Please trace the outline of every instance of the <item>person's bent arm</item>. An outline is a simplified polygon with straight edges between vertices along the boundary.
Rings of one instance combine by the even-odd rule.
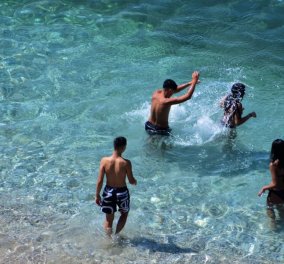
[[[259,190],[258,196],[261,196],[266,190],[270,190],[276,187],[277,186],[276,177],[276,168],[274,164],[272,163],[271,162],[270,167],[271,179],[272,177],[271,183],[265,186],[264,185],[260,191]]]
[[[100,205],[101,201],[101,198],[100,193],[102,188],[104,177],[105,172],[103,160],[101,160],[99,171],[97,182],[96,189],[96,194],[95,199],[97,204]]]
[[[173,98],[167,98],[164,100],[164,104],[167,104],[172,105],[181,103],[186,101],[190,99],[192,96],[195,90],[195,87],[198,82],[199,76],[199,74],[196,70],[192,75],[192,79],[190,87],[187,92],[187,93],[181,96]]]
[[[132,165],[130,161],[128,160],[127,159],[126,171],[128,180],[130,184],[135,185],[137,184],[137,180],[134,178],[132,170]]]
[[[237,126],[241,125],[251,118],[252,117],[256,118],[256,113],[254,112],[249,113],[249,114],[244,117],[241,117],[240,113],[237,112],[235,115],[235,123]]]
[[[272,189],[276,187],[276,183],[275,185],[272,181],[269,185],[263,186],[261,190],[259,191],[258,196],[260,196],[267,190],[268,190]]]

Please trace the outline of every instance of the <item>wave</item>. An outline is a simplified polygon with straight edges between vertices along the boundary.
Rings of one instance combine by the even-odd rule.
[[[224,134],[224,128],[220,124],[219,118],[216,120],[217,115],[221,115],[221,113],[216,106],[213,112],[210,105],[205,106],[201,104],[199,106],[198,102],[192,103],[193,102],[188,102],[183,105],[173,105],[169,117],[170,125],[173,130],[173,136],[171,139],[171,144],[178,145],[186,146],[193,145],[201,145],[213,141],[220,135]],[[138,124],[142,126],[147,120],[149,115],[151,106],[149,102],[144,102],[137,108],[129,112],[126,112],[123,117],[129,122]],[[195,107],[187,107],[190,105],[195,105]]]

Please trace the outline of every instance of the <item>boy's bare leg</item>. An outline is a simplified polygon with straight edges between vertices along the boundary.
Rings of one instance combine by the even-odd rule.
[[[107,235],[110,236],[112,233],[112,226],[114,218],[114,214],[106,214],[106,219],[104,225],[105,230]]]
[[[128,213],[121,213],[121,215],[117,223],[116,231],[115,234],[117,234],[122,230],[125,225],[126,221],[127,221]]]

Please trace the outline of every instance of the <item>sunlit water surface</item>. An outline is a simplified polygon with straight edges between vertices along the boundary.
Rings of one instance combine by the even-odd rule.
[[[56,0],[34,1],[10,1],[0,2],[0,153],[1,157],[0,192],[0,263],[284,263],[284,225],[281,213],[277,212],[274,223],[266,214],[265,196],[257,197],[258,190],[270,180],[268,166],[271,141],[283,137],[284,113],[283,87],[284,1],[182,1],[118,1],[108,0],[78,1]],[[93,201],[100,157],[111,154],[113,138],[119,134],[128,138],[128,147],[124,157],[131,159],[138,186],[129,186],[131,194],[131,210],[127,224],[121,236],[111,240],[105,237],[102,227],[104,216]],[[173,107],[170,118],[173,136],[169,138],[148,138],[143,127],[149,113],[151,93],[168,77],[180,83],[189,81],[193,70],[200,70],[201,80],[192,99],[184,104]],[[258,116],[237,129],[237,138],[230,143],[228,133],[220,125],[222,113],[218,102],[236,80],[247,84],[247,92],[244,100],[245,112],[256,111]]]

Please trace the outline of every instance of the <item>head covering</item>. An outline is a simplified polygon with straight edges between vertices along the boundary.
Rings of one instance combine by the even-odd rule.
[[[234,83],[231,88],[231,92],[226,98],[224,102],[224,109],[226,112],[230,110],[232,112],[234,112],[237,108],[237,103],[239,103],[242,99],[245,93],[245,85],[241,83]]]
[[[242,98],[244,96],[245,92],[245,85],[241,83],[237,83],[233,84],[233,85],[231,89],[231,92],[234,98]]]

